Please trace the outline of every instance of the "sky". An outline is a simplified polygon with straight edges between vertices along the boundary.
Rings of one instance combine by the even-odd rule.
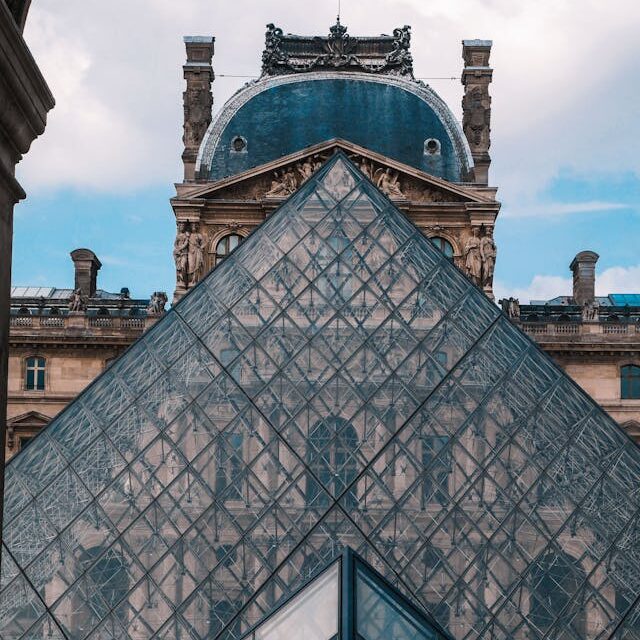
[[[406,24],[411,25],[415,76],[435,79],[426,81],[446,100],[456,118],[461,119],[461,39],[470,38],[493,39],[492,136],[490,180],[502,204],[495,235],[499,250],[494,287],[498,298],[512,294],[522,302],[571,293],[569,264],[576,253],[587,248],[598,252],[597,294],[640,292],[640,85],[640,2],[630,0],[341,0],[341,19],[352,35],[376,35]],[[258,74],[266,24],[272,21],[289,33],[324,35],[335,21],[338,0],[322,2],[271,0],[33,0],[24,36],[56,99],[46,130],[18,167],[17,175],[29,197],[15,209],[13,284],[72,287],[74,269],[68,253],[79,246],[93,249],[103,264],[98,286],[112,292],[128,286],[133,296],[145,298],[158,289],[172,294],[175,283],[172,254],[175,223],[169,200],[182,176],[181,155],[184,35],[215,35],[214,112],[248,79]]]

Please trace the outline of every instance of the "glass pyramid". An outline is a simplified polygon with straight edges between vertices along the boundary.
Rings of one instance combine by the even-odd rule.
[[[640,451],[606,414],[500,313],[340,152],[82,394],[7,466],[0,603],[0,638],[238,640],[348,545],[407,597],[426,610],[456,638],[640,639]]]
[[[309,640],[399,640],[450,640],[452,639],[395,589],[377,572],[347,547],[340,556],[249,632],[243,640],[288,640],[299,637]]]

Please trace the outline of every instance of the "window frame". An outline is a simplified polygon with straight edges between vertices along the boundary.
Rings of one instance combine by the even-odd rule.
[[[628,363],[620,366],[620,400],[640,400],[640,365],[635,363]],[[625,374],[628,370],[629,374]]]
[[[42,392],[46,391],[47,387],[47,358],[40,355],[28,355],[23,360],[23,390],[33,392],[33,391]],[[29,386],[29,376],[30,372],[33,372],[33,379],[32,386]],[[42,375],[42,386],[39,385],[38,375],[41,371]],[[32,365],[29,364],[30,360],[37,361]],[[38,361],[42,361],[42,365],[40,366]]]

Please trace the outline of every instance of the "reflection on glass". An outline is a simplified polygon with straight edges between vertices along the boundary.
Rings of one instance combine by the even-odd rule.
[[[395,597],[368,573],[358,568],[356,582],[356,621],[358,634],[365,640],[429,640],[441,637],[435,630],[428,627],[411,613],[408,609],[402,606],[399,600]]]
[[[293,638],[299,638],[305,640],[329,640],[337,634],[338,622],[339,565],[336,563],[312,582],[300,593],[279,611],[256,630],[253,635],[254,640],[289,640]]]

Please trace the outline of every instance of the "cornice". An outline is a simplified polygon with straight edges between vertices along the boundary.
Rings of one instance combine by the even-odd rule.
[[[9,95],[2,98],[11,100],[9,107],[0,111],[0,119],[5,129],[10,131],[15,128],[7,126],[18,124],[16,131],[17,145],[21,153],[26,153],[33,139],[44,132],[47,112],[53,108],[55,101],[51,92],[5,3],[0,1],[0,77],[3,81],[0,85],[0,90],[8,91]],[[23,122],[14,122],[18,115]]]

